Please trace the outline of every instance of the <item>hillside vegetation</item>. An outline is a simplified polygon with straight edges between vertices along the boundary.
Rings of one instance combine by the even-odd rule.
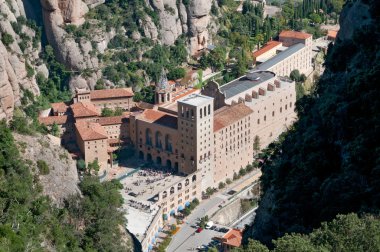
[[[131,244],[126,244],[123,239],[123,227],[125,223],[122,212],[118,210],[122,204],[122,197],[118,191],[121,186],[118,182],[108,182],[100,183],[96,177],[85,177],[79,185],[82,195],[74,195],[65,200],[65,207],[61,209],[52,205],[50,199],[42,194],[43,189],[39,182],[39,176],[44,176],[48,171],[46,162],[40,160],[36,162],[22,160],[11,132],[4,121],[0,121],[0,251],[132,251]]]
[[[246,233],[246,237],[253,237],[266,244],[271,244],[271,240],[282,236],[287,233],[308,233],[319,227],[321,222],[332,220],[336,215],[354,212],[360,214],[367,213],[378,215],[380,207],[380,147],[379,143],[380,107],[380,91],[378,82],[380,77],[379,49],[380,33],[380,2],[373,0],[348,2],[342,14],[340,35],[335,45],[329,49],[326,61],[326,70],[313,93],[300,99],[297,103],[297,109],[299,120],[279,144],[275,145],[269,164],[264,166],[262,180],[264,192],[253,227]],[[355,251],[342,249],[332,251]],[[379,251],[379,247],[371,251]]]

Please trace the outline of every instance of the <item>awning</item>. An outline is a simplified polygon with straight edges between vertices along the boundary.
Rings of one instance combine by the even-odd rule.
[[[170,215],[174,215],[175,214],[175,210],[174,209],[170,211]]]
[[[148,246],[148,251],[150,251],[154,248],[153,247],[150,243]]]
[[[155,238],[152,238],[151,244],[154,244],[156,240]]]
[[[167,214],[163,214],[163,219],[165,220],[169,219],[168,218]]]
[[[187,208],[190,204],[191,203],[187,201],[186,203],[185,201],[185,205]]]
[[[178,211],[181,211],[185,208],[181,205],[178,206]]]

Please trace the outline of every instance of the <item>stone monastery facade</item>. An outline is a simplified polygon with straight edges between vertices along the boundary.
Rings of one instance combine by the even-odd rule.
[[[87,164],[97,160],[103,170],[112,166],[112,152],[126,145],[134,146],[137,156],[142,160],[172,169],[175,173],[186,176],[196,173],[201,178],[203,191],[210,186],[216,186],[220,182],[230,178],[242,168],[252,162],[254,153],[253,146],[255,137],[259,137],[262,148],[274,140],[294,121],[295,87],[293,82],[285,78],[279,78],[271,71],[255,71],[220,87],[216,82],[211,81],[202,90],[188,89],[169,82],[164,77],[156,87],[156,105],[136,104],[132,100],[133,94],[132,89],[117,89],[88,91],[79,89],[71,104],[59,103],[53,104],[48,116],[40,117],[40,122],[48,126],[59,125],[63,145],[75,144],[79,149],[81,155]],[[123,108],[122,116],[100,117],[102,108]]]

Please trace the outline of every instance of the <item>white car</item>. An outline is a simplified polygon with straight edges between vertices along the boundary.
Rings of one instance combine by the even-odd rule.
[[[207,223],[205,228],[207,229],[210,229],[214,224],[212,221],[210,221],[208,222]]]

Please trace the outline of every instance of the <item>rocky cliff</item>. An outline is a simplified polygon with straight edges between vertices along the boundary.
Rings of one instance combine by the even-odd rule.
[[[296,108],[299,120],[275,148],[269,162],[263,168],[262,182],[264,190],[253,226],[246,233],[246,238],[253,237],[267,244],[286,233],[308,233],[320,226],[322,221],[331,221],[337,214],[358,213],[378,213],[380,208],[379,157],[379,131],[376,125],[379,125],[380,102],[378,98],[380,94],[378,83],[380,76],[379,52],[380,26],[380,2],[376,0],[359,0],[347,2],[342,12],[338,36],[334,46],[330,44],[325,63],[326,69],[312,94],[297,101]]]
[[[99,54],[104,54],[111,39],[117,34],[125,37],[128,32],[122,24],[125,20],[121,19],[121,28],[116,25],[109,27],[103,23],[103,20],[94,19],[86,15],[90,9],[102,4],[106,1],[102,0],[40,0],[42,5],[44,24],[46,35],[49,42],[53,47],[58,60],[73,72],[73,77],[70,83],[70,89],[88,87],[93,89],[97,80],[102,77],[101,69],[105,66],[99,61]],[[144,37],[156,41],[165,45],[173,45],[176,40],[183,34],[187,37],[188,50],[191,55],[204,48],[211,42],[210,30],[216,31],[217,27],[216,23],[210,14],[212,0],[194,0],[190,1],[166,0],[153,0],[151,1],[146,1],[143,7],[139,6],[135,11],[138,20],[139,30],[130,31],[130,36],[133,40],[137,41]],[[69,31],[72,26],[82,29],[86,25],[86,35],[78,37],[75,33]],[[146,10],[156,13],[159,21],[154,22],[152,16],[147,14]],[[137,4],[130,1],[129,5]],[[83,72],[87,73],[84,77]],[[146,13],[141,16],[140,13]]]
[[[212,20],[210,13],[212,2],[212,0],[195,0],[189,1],[163,0],[155,0],[148,2],[148,6],[149,6],[159,13],[160,21],[160,26],[159,33],[161,42],[166,45],[173,45],[175,41],[180,35],[184,34],[188,37],[190,54],[194,54],[199,50],[204,48],[207,44],[211,42],[210,29],[215,29],[216,25]],[[155,27],[149,20],[143,24],[144,31],[146,31],[145,36],[150,37],[150,34],[158,34],[156,25]]]
[[[33,24],[28,22],[25,18],[25,10],[22,0],[0,0],[0,90],[0,119],[8,119],[12,117],[14,107],[20,104],[20,98],[23,94],[23,90],[28,90],[37,96],[39,93],[39,89],[36,83],[35,74],[38,70],[46,76],[48,73],[45,65],[39,60],[40,44],[38,36],[38,29]]]
[[[13,134],[23,159],[32,162],[34,166],[38,160],[43,160],[48,164],[49,168],[48,174],[42,175],[40,173],[39,180],[40,183],[43,187],[43,194],[48,195],[53,202],[59,206],[63,206],[63,201],[72,195],[80,194],[80,191],[78,187],[79,180],[75,161],[70,156],[67,150],[60,146],[60,139],[57,138],[51,135],[41,136],[43,135],[31,136]],[[38,174],[36,168],[34,173]]]

